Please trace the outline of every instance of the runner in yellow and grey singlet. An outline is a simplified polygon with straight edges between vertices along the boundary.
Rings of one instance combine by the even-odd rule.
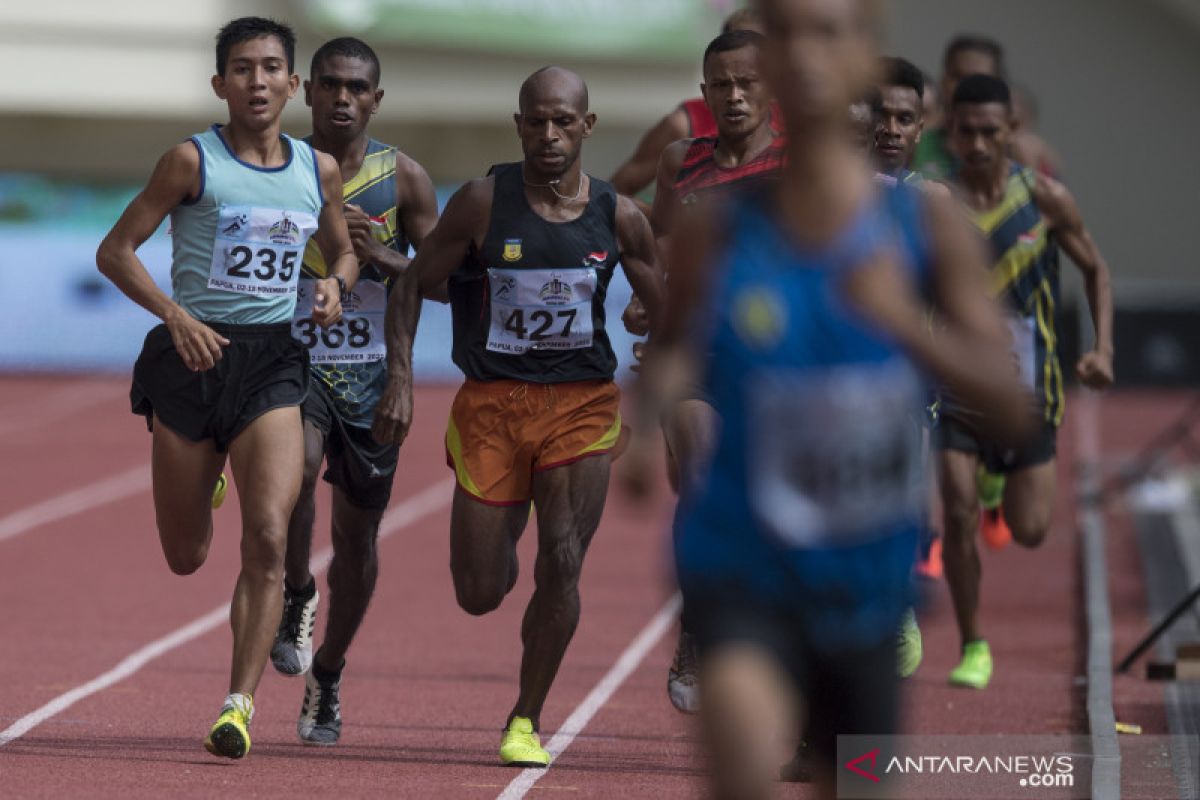
[[[1087,230],[1071,193],[1058,181],[1019,166],[1008,155],[1014,130],[1011,96],[1005,81],[988,75],[973,75],[959,83],[951,102],[950,143],[960,164],[953,183],[988,243],[993,263],[990,275],[991,291],[1008,309],[1014,362],[1040,423],[1040,433],[1020,449],[1001,446],[979,431],[979,415],[951,397],[945,399],[939,424],[940,474],[945,526],[944,560],[963,646],[963,659],[949,677],[952,684],[982,689],[992,675],[992,652],[976,626],[981,570],[976,541],[980,520],[980,503],[976,480],[979,467],[1006,475],[1001,512],[1014,540],[1025,547],[1037,547],[1048,534],[1053,512],[1056,483],[1056,434],[1063,415],[1063,383],[1054,320],[1059,298],[1059,248],[1064,249],[1083,274],[1095,331],[1094,349],[1084,354],[1076,365],[1076,375],[1088,388],[1103,389],[1113,382],[1112,302],[1108,267]]]
[[[305,435],[304,482],[290,522],[284,587],[285,603],[271,655],[277,671],[290,675],[308,674],[297,732],[304,742],[329,745],[337,742],[341,731],[340,684],[346,653],[369,605],[378,573],[376,546],[379,525],[390,498],[398,457],[399,443],[378,441],[371,430],[379,409],[388,432],[395,423],[406,429],[411,419],[411,381],[385,399],[389,370],[409,377],[412,347],[388,348],[384,322],[390,295],[415,325],[420,301],[412,274],[407,272],[409,243],[419,246],[436,221],[437,209],[433,185],[422,167],[396,149],[370,138],[367,128],[383,97],[378,57],[368,45],[352,37],[329,40],[315,53],[305,91],[312,113],[313,134],[305,141],[337,158],[345,183],[345,213],[362,276],[352,292],[343,297],[344,320],[325,331],[318,328],[300,302],[292,331],[308,352],[313,381],[303,408]],[[311,642],[319,593],[309,567],[315,512],[314,490],[323,460],[328,466],[324,478],[333,485],[329,613],[324,640],[314,657]],[[302,299],[327,274],[327,265],[318,248],[305,250],[299,290]]]

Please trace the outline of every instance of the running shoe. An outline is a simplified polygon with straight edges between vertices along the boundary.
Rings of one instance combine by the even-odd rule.
[[[309,744],[329,746],[338,742],[342,725],[340,710],[340,688],[341,672],[326,674],[317,664],[307,673],[305,695],[297,727],[299,738]]]
[[[211,503],[211,507],[215,510],[220,508],[223,504],[226,498],[228,483],[226,475],[222,472],[218,477],[212,494]]]
[[[907,678],[914,674],[921,662],[923,655],[922,636],[916,620],[914,611],[910,608],[904,613],[898,633],[897,648],[897,673],[900,678]]]
[[[952,685],[977,689],[985,689],[989,683],[993,670],[993,662],[988,643],[983,639],[965,644],[961,663],[950,673],[949,681]]]
[[[284,675],[295,676],[307,673],[312,666],[312,639],[319,596],[314,587],[312,597],[307,599],[291,590],[284,582],[284,609],[271,651],[271,661],[276,670]]]
[[[252,701],[246,706],[240,706],[236,703],[227,701],[218,719],[211,729],[204,743],[206,750],[214,755],[232,759],[240,759],[249,753],[251,742],[248,730],[253,711]]]
[[[1008,546],[1012,540],[1012,533],[1004,517],[1002,506],[992,509],[985,509],[981,512],[980,525],[980,534],[985,543],[990,549],[998,551]]]
[[[699,690],[698,657],[695,644],[690,635],[681,630],[672,664],[669,670],[667,687],[670,701],[676,710],[687,714],[696,714],[699,710]]]
[[[530,719],[518,716],[512,719],[502,737],[500,752],[501,761],[504,765],[528,768],[544,768],[550,766],[551,756],[541,745],[539,736],[534,730]]]
[[[1001,505],[1006,483],[1005,474],[991,472],[981,464],[977,468],[976,477],[976,485],[978,500],[981,507],[985,509],[996,509]]]
[[[928,551],[924,558],[920,559],[916,566],[916,571],[921,577],[933,581],[940,580],[944,574],[944,570],[942,558],[942,540],[939,535],[929,543]]]

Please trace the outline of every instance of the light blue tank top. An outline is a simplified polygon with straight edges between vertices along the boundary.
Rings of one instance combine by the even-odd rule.
[[[288,160],[279,167],[263,168],[239,160],[224,139],[217,124],[191,138],[201,156],[201,191],[199,197],[176,207],[171,213],[173,244],[172,284],[174,300],[198,320],[231,324],[290,323],[293,316],[302,257],[309,237],[313,234],[324,202],[315,152],[303,141],[282,134]]]

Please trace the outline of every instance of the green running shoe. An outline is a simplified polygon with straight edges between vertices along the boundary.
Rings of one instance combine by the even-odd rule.
[[[500,750],[501,761],[504,765],[528,768],[547,768],[551,761],[550,754],[541,745],[539,736],[534,730],[530,719],[518,716],[513,718],[503,735]]]
[[[988,643],[983,639],[965,644],[961,663],[950,673],[949,681],[952,685],[977,689],[985,689],[989,683],[993,670],[993,662]]]
[[[914,611],[910,608],[904,613],[898,633],[897,650],[897,673],[900,678],[907,678],[914,674],[922,661],[923,653],[922,636],[916,620]]]

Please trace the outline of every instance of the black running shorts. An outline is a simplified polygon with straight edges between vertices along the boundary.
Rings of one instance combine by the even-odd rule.
[[[833,651],[815,646],[802,608],[789,608],[767,602],[734,587],[693,588],[684,592],[683,626],[695,639],[702,660],[723,646],[750,645],[760,649],[783,669],[800,693],[806,744],[824,762],[833,763],[838,735],[889,735],[897,732],[899,721],[899,679],[896,674],[896,635],[890,635],[874,646]]]
[[[230,443],[258,417],[275,408],[300,405],[309,389],[308,352],[292,336],[290,323],[271,325],[232,325],[205,323],[231,342],[222,350],[222,357],[211,370],[192,372],[176,351],[167,327],[161,324],[150,330],[134,367],[130,398],[133,413],[146,417],[148,427],[152,429],[155,416],[173,431],[192,441],[212,440],[219,452],[227,451]]]
[[[969,423],[954,415],[941,414],[934,431],[934,435],[939,450],[951,450],[977,455],[987,470],[997,474],[1009,473],[1047,463],[1056,458],[1056,442],[1057,428],[1051,422],[1043,421],[1036,431],[1024,445],[1018,448],[1011,448],[997,444],[982,435]]]
[[[302,408],[304,419],[319,429],[324,436],[327,465],[324,479],[342,490],[352,504],[363,509],[381,511],[386,508],[390,500],[399,451],[399,445],[378,443],[373,437],[369,428],[352,425],[341,418],[326,386],[320,379],[312,380],[311,388]]]

